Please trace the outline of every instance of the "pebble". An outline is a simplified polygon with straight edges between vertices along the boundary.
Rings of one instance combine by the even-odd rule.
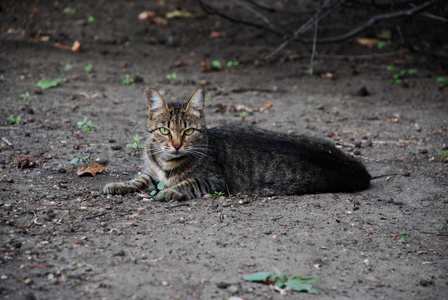
[[[122,148],[122,146],[118,145],[111,145],[111,149],[117,151],[117,150],[121,150]]]
[[[238,287],[234,285],[232,285],[227,288],[230,293],[234,294],[238,292]]]
[[[61,168],[57,171],[60,173],[66,173],[66,169],[65,168]]]

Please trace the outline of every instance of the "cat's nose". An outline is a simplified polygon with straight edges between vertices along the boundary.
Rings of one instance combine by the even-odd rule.
[[[181,144],[173,144],[173,146],[177,151],[183,146]]]

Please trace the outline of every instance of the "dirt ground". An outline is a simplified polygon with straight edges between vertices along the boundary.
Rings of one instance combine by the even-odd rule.
[[[166,1],[165,6],[155,1],[78,1],[76,5],[69,1],[2,1],[0,13],[0,136],[0,276],[0,299],[228,299],[232,297],[250,299],[443,299],[448,291],[448,235],[442,231],[448,215],[448,164],[442,162],[441,152],[448,151],[448,89],[438,90],[436,76],[447,76],[423,58],[403,56],[378,60],[356,61],[317,60],[314,76],[306,75],[310,58],[281,56],[269,61],[262,60],[280,41],[211,16],[194,19],[169,19],[166,24],[139,20],[137,15],[149,9],[158,17],[179,7],[198,13],[203,13],[194,1]],[[209,126],[244,122],[280,132],[292,132],[334,140],[343,150],[358,155],[374,178],[370,189],[361,192],[264,198],[247,195],[166,203],[135,195],[117,196],[103,195],[101,189],[107,182],[130,179],[141,170],[137,152],[125,145],[137,135],[145,136],[146,106],[144,92],[149,86],[160,90],[167,100],[187,100],[201,84],[207,88],[206,114]],[[267,285],[244,281],[243,276],[272,269],[273,264],[286,274],[318,278],[313,284],[319,295],[290,292],[283,297]],[[71,164],[72,158],[90,156],[86,164],[96,160],[108,170],[95,176],[77,176],[76,170],[84,163]],[[408,78],[407,86],[387,84],[392,74],[385,68],[395,61],[400,69],[418,68],[418,72]],[[370,51],[352,42],[325,47],[327,53]],[[43,90],[36,86],[40,79],[53,80],[63,78],[55,88]],[[211,70],[212,60],[241,62],[238,66]],[[95,126],[92,132],[82,132],[76,124],[86,118]],[[71,46],[77,39],[81,44],[81,50],[73,52],[54,43]],[[127,73],[136,80],[128,86],[122,82]],[[73,14],[62,13],[69,5],[77,11]],[[208,63],[209,71],[200,70],[203,59]],[[167,80],[165,76],[176,72],[177,80]],[[363,86],[370,94],[365,96],[357,93]],[[20,117],[20,123],[10,121],[9,116]],[[220,37],[210,37],[211,32],[220,32]],[[90,23],[87,16],[95,16],[96,22]],[[92,72],[84,70],[91,63]]]

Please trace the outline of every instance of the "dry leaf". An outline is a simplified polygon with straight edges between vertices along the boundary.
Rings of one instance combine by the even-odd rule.
[[[143,12],[138,15],[138,19],[143,20],[145,20],[155,17],[155,13],[151,11],[145,11]]]
[[[207,71],[208,69],[207,63],[205,59],[204,58],[201,62],[201,70],[203,71]]]
[[[378,39],[366,38],[358,38],[357,41],[359,44],[364,45],[370,47],[372,47],[376,45],[380,42]]]
[[[80,50],[81,46],[81,45],[79,41],[75,41],[72,47],[71,46],[71,50],[72,52],[76,52]]]
[[[217,38],[221,36],[221,33],[220,32],[212,31],[209,36],[209,37],[213,38]]]
[[[88,174],[89,174],[94,177],[96,176],[96,173],[104,173],[107,169],[107,168],[101,165],[96,162],[93,162],[90,166],[86,167],[85,167],[77,172],[78,177],[79,176],[82,176]]]
[[[274,104],[270,103],[266,103],[262,105],[265,106],[263,107],[270,108],[274,106]]]

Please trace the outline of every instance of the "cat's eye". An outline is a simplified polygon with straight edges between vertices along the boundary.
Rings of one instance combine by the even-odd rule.
[[[166,135],[170,134],[170,133],[169,129],[163,127],[158,130],[164,135]]]
[[[190,135],[193,134],[194,130],[193,128],[190,128],[184,131],[185,136],[186,135]]]

